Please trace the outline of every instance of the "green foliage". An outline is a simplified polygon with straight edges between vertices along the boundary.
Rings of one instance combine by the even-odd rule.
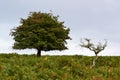
[[[39,54],[41,51],[41,50],[45,51],[56,50],[64,50],[68,48],[64,45],[67,44],[66,40],[69,39],[70,39],[69,34],[70,29],[65,27],[63,22],[58,21],[58,16],[53,16],[53,14],[51,13],[34,12],[33,12],[31,12],[27,19],[23,19],[22,17],[21,21],[21,25],[13,29],[12,29],[11,33],[11,37],[12,35],[15,41],[13,48],[16,49],[27,49],[25,48],[33,49],[31,48],[39,50]]]
[[[120,57],[103,56],[105,57],[100,56],[97,61],[97,63],[95,67],[91,69],[90,66],[91,63],[92,65],[92,59],[93,61],[94,57],[80,56],[47,56],[37,57],[34,55],[27,55],[9,54],[0,54],[0,80],[119,80],[120,70]]]

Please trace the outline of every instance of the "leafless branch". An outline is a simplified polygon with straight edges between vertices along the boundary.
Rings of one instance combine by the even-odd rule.
[[[93,63],[91,67],[91,68],[95,66],[95,61],[97,60],[98,56],[97,57],[98,53],[99,53],[104,50],[107,45],[107,41],[105,39],[105,43],[103,44],[100,42],[96,45],[92,43],[91,44],[91,40],[87,38],[85,38],[83,42],[82,38],[81,41],[79,42],[81,42],[80,46],[88,49],[94,52],[96,56],[96,57],[93,61]]]
[[[100,43],[100,42],[96,45],[92,43],[91,44],[91,39],[85,38],[83,42],[82,38],[81,41],[79,42],[81,42],[80,46],[86,48],[87,48],[95,53],[97,57],[97,55],[98,53],[104,50],[107,45],[107,43],[106,39],[104,44]]]

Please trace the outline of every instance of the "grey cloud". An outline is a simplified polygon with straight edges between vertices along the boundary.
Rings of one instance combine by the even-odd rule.
[[[1,12],[0,19],[0,25],[3,26],[5,27],[3,28],[2,26],[1,28],[8,31],[7,33],[3,31],[1,32],[2,36],[5,34],[9,34],[9,31],[10,29],[19,25],[20,18],[26,18],[28,15],[30,11],[41,11],[48,12],[52,9],[53,13],[60,16],[60,20],[61,20],[65,21],[65,25],[71,29],[71,34],[70,34],[73,39],[73,43],[72,44],[76,45],[79,44],[79,41],[81,37],[88,37],[95,38],[99,40],[102,40],[107,38],[110,41],[111,45],[117,42],[119,45],[120,37],[119,38],[120,30],[120,8],[120,1],[118,0],[51,0],[53,1],[49,0],[1,0],[0,3],[0,8]],[[119,46],[113,46],[118,49]],[[2,24],[9,24],[7,25],[1,25]],[[9,27],[8,29],[5,28]],[[75,44],[74,43],[75,41]]]

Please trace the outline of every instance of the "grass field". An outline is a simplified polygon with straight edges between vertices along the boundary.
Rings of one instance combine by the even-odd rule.
[[[92,61],[94,58],[95,57],[81,56],[47,56],[37,57],[34,55],[27,55],[9,54],[0,54],[0,80],[120,80],[120,56],[103,56],[105,57],[100,56],[96,62],[96,66],[95,67],[91,69],[90,66],[92,65]]]

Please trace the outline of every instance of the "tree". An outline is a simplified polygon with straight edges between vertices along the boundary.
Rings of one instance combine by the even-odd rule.
[[[99,53],[104,50],[107,45],[107,43],[106,39],[104,44],[100,43],[100,42],[96,45],[92,43],[91,44],[91,40],[87,38],[85,38],[85,41],[80,40],[82,41],[81,42],[80,46],[88,49],[94,52],[96,56],[96,57],[93,61],[93,63],[91,67],[91,68],[95,66],[95,61],[97,60],[98,56]]]
[[[17,27],[12,29],[11,34],[11,35],[15,41],[14,46],[13,44],[13,49],[27,49],[25,48],[32,49],[36,49],[37,51],[37,56],[41,56],[41,51],[48,51],[55,50],[59,50],[59,51],[67,49],[68,48],[64,45],[67,44],[66,40],[68,39],[72,39],[69,37],[69,33],[70,29],[65,27],[63,24],[65,23],[63,22],[58,21],[58,17],[60,16],[53,16],[53,14],[51,13],[34,12],[31,12],[27,19],[23,19],[23,17],[20,22],[21,24],[21,25]]]

